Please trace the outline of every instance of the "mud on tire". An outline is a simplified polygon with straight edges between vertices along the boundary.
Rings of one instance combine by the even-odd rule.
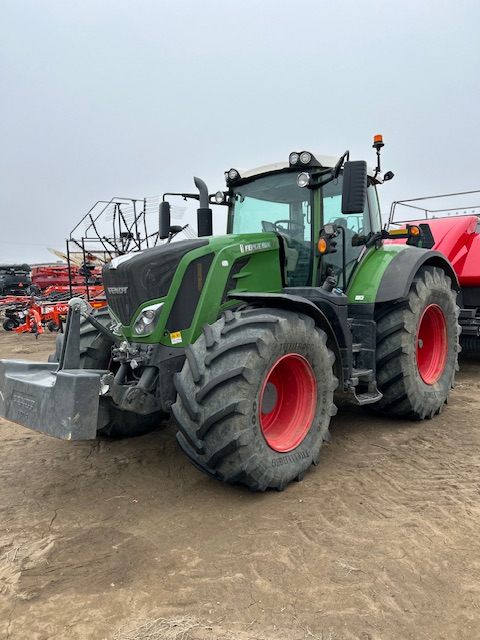
[[[450,278],[440,268],[425,266],[420,269],[413,281],[407,299],[401,302],[385,304],[377,310],[377,384],[384,397],[370,408],[385,415],[416,420],[434,417],[448,400],[450,391],[454,384],[455,373],[458,368],[459,338],[460,328],[458,322],[459,311],[455,301],[456,295],[451,286]]]
[[[214,325],[205,325],[203,333],[193,345],[187,347],[184,367],[174,378],[178,398],[171,410],[180,430],[176,439],[196,467],[226,483],[241,483],[256,491],[263,491],[270,487],[281,491],[291,480],[300,479],[311,464],[318,464],[321,445],[329,436],[330,417],[336,413],[333,395],[338,382],[333,373],[334,354],[326,346],[326,335],[309,317],[283,310],[271,309],[250,309],[236,312],[227,311]]]

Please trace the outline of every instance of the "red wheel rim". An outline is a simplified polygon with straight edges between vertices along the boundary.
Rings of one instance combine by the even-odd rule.
[[[267,375],[261,391],[259,413],[261,430],[269,446],[276,451],[281,452],[291,451],[299,445],[310,429],[315,413],[317,401],[317,388],[315,376],[312,368],[306,359],[298,354],[288,354],[279,359],[270,370]]]
[[[432,304],[425,309],[420,319],[416,340],[416,356],[418,369],[421,377],[426,384],[434,384],[441,376],[444,370],[447,357],[447,326],[445,317],[443,312],[438,305]]]

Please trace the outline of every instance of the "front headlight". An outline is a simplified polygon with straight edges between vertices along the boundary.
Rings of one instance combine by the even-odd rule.
[[[155,328],[162,309],[165,303],[159,303],[145,308],[140,312],[133,326],[133,332],[139,336],[143,336],[151,334]]]

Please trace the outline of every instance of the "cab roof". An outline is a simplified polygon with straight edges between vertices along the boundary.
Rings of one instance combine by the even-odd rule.
[[[290,165],[289,161],[285,161],[264,165],[251,169],[240,169],[236,167],[234,168],[238,171],[241,180],[248,179],[265,174],[273,173],[288,169],[299,172],[319,165],[324,168],[331,168],[335,167],[340,157],[317,154],[312,154],[312,155],[316,161],[316,165],[294,166]],[[383,176],[380,172],[375,176],[375,172],[372,168],[367,166],[367,175],[379,183],[383,183]]]

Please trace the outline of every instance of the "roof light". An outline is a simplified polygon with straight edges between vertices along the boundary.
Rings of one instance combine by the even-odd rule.
[[[308,164],[310,163],[312,159],[312,155],[310,152],[304,151],[300,154],[300,162],[303,164]]]
[[[296,152],[292,152],[291,154],[290,152],[289,161],[290,165],[295,165],[299,163],[300,155],[300,154]]]
[[[240,172],[233,168],[224,173],[225,179],[227,185],[240,179]]]

